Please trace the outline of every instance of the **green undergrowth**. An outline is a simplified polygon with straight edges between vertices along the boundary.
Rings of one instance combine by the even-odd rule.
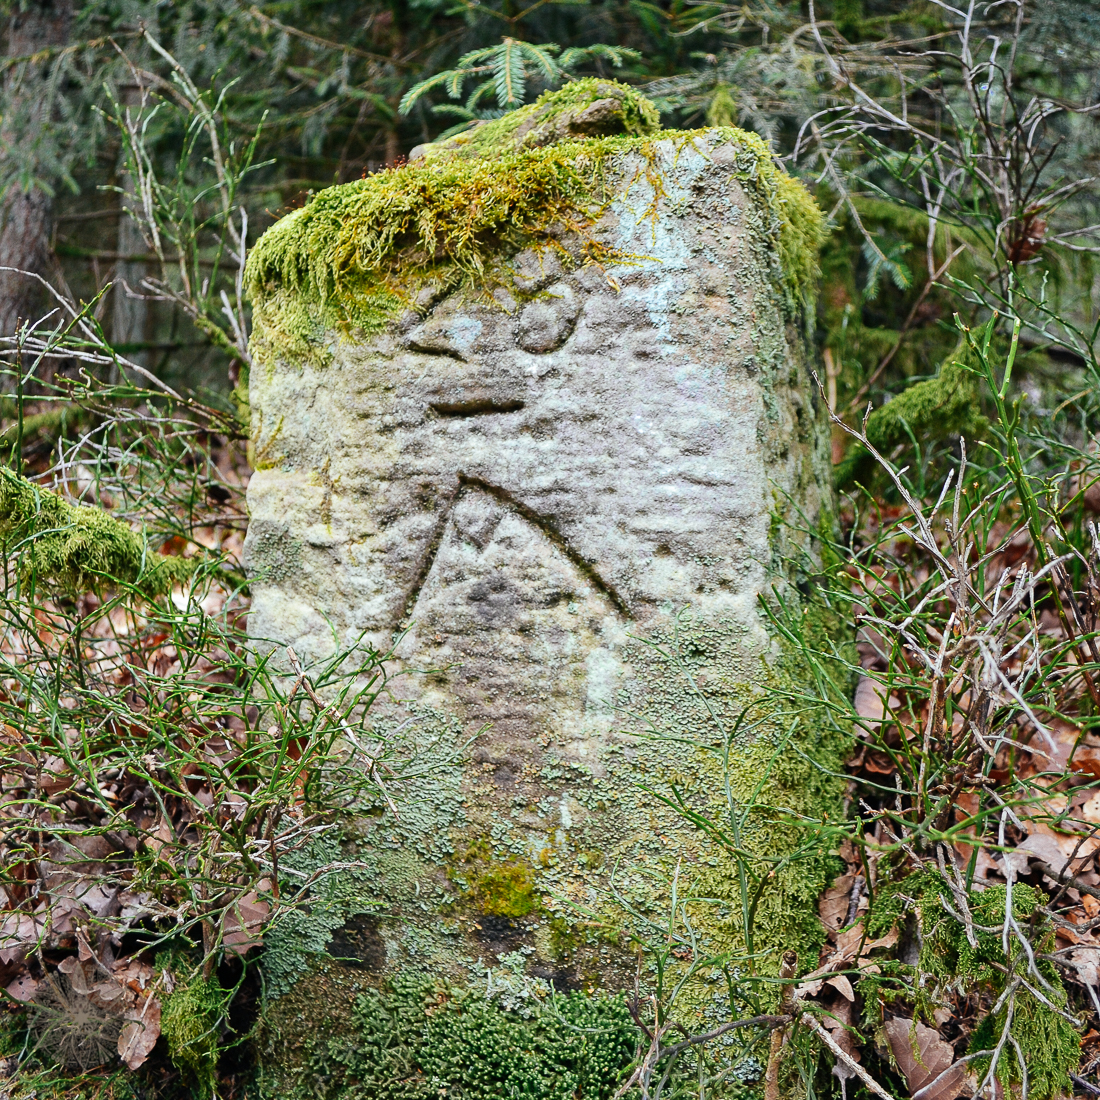
[[[199,561],[162,555],[150,549],[146,538],[100,508],[73,504],[5,468],[0,468],[0,541],[7,561],[17,561],[21,576],[40,582],[50,582],[70,591],[80,591],[103,583],[132,585],[148,596],[160,595],[192,578]]]
[[[1068,1011],[1068,999],[1058,971],[1049,960],[1055,946],[1053,930],[1037,910],[1047,899],[1039,889],[1015,883],[1012,893],[1013,918],[1024,931],[1040,931],[1032,940],[1038,979],[1028,966],[1028,957],[1017,936],[1010,936],[1007,954],[1002,937],[1007,902],[1005,885],[995,885],[967,896],[974,927],[973,943],[968,939],[966,926],[947,909],[957,907],[940,875],[919,872],[879,888],[867,921],[867,937],[874,939],[913,917],[919,926],[919,956],[915,967],[895,967],[895,973],[861,981],[871,1029],[881,1022],[874,1017],[885,1000],[910,1004],[934,1026],[931,1014],[943,993],[954,992],[980,999],[987,1009],[968,1040],[970,1053],[996,1048],[1011,1012],[1012,1034],[1027,1065],[1028,1095],[1032,1100],[1046,1100],[1073,1092],[1069,1073],[1076,1070],[1080,1054],[1080,1030],[1056,1010]],[[1010,1051],[998,1061],[997,1078],[1010,1095],[1018,1095],[1022,1079],[1017,1057]],[[1024,979],[1010,997],[1003,996],[1010,974]],[[981,1077],[989,1070],[989,1056],[974,1059],[973,1067]]]
[[[219,1022],[225,999],[224,993],[214,979],[204,979],[199,972],[184,980],[178,977],[176,988],[164,999],[161,1023],[171,1060],[187,1079],[194,1100],[207,1100],[216,1094],[216,1075],[220,1043]]]
[[[268,1094],[291,1100],[494,1100],[500,1097],[521,1097],[525,1100],[609,1100],[633,1058],[638,1034],[622,998],[574,993],[553,997],[521,1016],[499,1006],[480,989],[460,989],[420,976],[406,974],[395,977],[380,988],[367,990],[356,998],[349,1027],[336,1030],[316,1026],[301,1042],[298,1067],[283,1066],[284,1079]]]
[[[51,445],[59,439],[76,431],[91,420],[90,414],[76,404],[62,404],[47,410],[25,416],[21,425],[15,420],[0,432],[0,452],[12,448],[21,438],[25,446],[28,441],[34,441],[40,444]],[[6,403],[0,403],[0,416],[13,418],[17,416],[16,410],[7,408]]]
[[[921,442],[944,439],[960,434],[973,438],[988,423],[978,408],[978,388],[974,377],[965,366],[950,359],[942,367],[937,377],[911,385],[892,400],[874,410],[867,419],[865,432],[869,441],[880,453],[888,455],[897,445],[915,440]],[[834,480],[837,488],[844,489],[856,481],[868,478],[878,469],[877,462],[865,446],[857,442],[835,468]]]
[[[622,122],[628,132],[516,149],[504,136],[521,123],[501,119],[498,131],[488,127],[477,148],[484,155],[470,156],[468,150],[441,150],[408,165],[386,169],[358,181],[327,189],[267,231],[250,254],[246,278],[254,309],[254,355],[270,367],[278,360],[323,363],[331,356],[334,334],[376,334],[408,308],[422,309],[449,290],[462,288],[487,298],[495,287],[512,285],[506,260],[531,244],[557,249],[572,264],[621,260],[589,231],[622,184],[611,162],[633,151],[645,156],[657,191],[654,141],[659,137],[683,145],[704,134],[737,150],[735,174],[768,212],[764,231],[781,260],[784,295],[792,312],[801,311],[817,280],[817,251],[823,238],[823,215],[802,185],[784,172],[760,137],[732,127],[708,131],[637,132],[648,115],[640,96],[630,93],[636,119]],[[572,85],[538,101],[546,111],[560,104],[575,108],[577,91]],[[562,233],[572,242],[566,251]]]

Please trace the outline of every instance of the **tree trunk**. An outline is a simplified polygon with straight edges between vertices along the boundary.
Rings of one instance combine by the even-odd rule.
[[[135,208],[140,209],[135,179],[124,161],[120,166],[121,206],[118,223],[117,250],[119,254],[114,277],[112,319],[112,337],[114,345],[133,362],[149,367],[149,350],[143,347],[149,337],[149,304],[141,284],[147,273],[147,266],[144,261],[129,258],[146,252],[148,248],[140,227],[130,212]],[[121,90],[122,103],[128,110],[141,104],[142,88],[136,85],[130,85]],[[117,375],[110,380],[116,383],[121,380]]]
[[[11,151],[0,155],[0,186],[7,187],[0,205],[0,267],[12,268],[49,278],[51,265],[52,183],[45,177],[41,144],[52,139],[48,131],[50,98],[46,83],[56,58],[52,55],[37,61],[24,61],[12,67],[6,80],[3,143]],[[32,0],[23,11],[17,8],[8,23],[7,56],[24,58],[68,43],[73,13],[72,0]],[[43,308],[43,288],[33,277],[12,271],[0,271],[0,334],[11,334],[20,321],[35,320]]]

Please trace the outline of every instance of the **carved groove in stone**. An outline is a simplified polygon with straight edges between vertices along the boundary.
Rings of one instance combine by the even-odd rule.
[[[462,402],[433,402],[428,406],[441,417],[470,417],[488,414],[513,412],[522,410],[525,406],[525,402],[521,400],[508,400],[496,402],[490,399]]]
[[[459,473],[456,487],[445,500],[413,581],[402,605],[399,619],[392,628],[397,631],[408,621],[434,564],[444,537],[450,517],[462,496],[469,490],[480,491],[502,503],[541,532],[600,594],[604,596],[618,613],[627,618],[632,617],[628,605],[614,587],[602,577],[594,565],[581,555],[557,529],[550,518],[537,513],[505,489],[482,479]]]
[[[616,589],[601,576],[594,565],[581,555],[555,526],[552,519],[536,512],[506,490],[481,479],[460,474],[459,479],[461,487],[478,489],[499,500],[541,531],[550,541],[611,604],[624,617],[631,617],[629,607]]]

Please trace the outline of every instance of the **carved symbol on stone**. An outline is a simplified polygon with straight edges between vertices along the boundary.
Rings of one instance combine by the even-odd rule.
[[[462,475],[448,505],[441,510],[439,528],[407,604],[410,626],[396,653],[419,668],[440,669],[434,680],[450,699],[459,701],[468,720],[492,725],[478,744],[525,742],[548,734],[564,741],[577,738],[589,715],[607,716],[606,702],[577,687],[587,684],[594,653],[614,661],[625,610],[620,596],[556,533],[548,520],[535,514],[498,487]],[[513,767],[503,779],[514,782]]]

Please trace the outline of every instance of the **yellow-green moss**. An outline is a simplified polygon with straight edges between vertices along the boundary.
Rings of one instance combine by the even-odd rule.
[[[650,136],[660,129],[659,113],[653,104],[634,88],[616,81],[597,78],[585,78],[567,84],[557,91],[547,91],[533,103],[442,142],[422,147],[422,154],[429,157],[453,151],[466,156],[498,154],[504,151],[539,147],[567,137],[621,134],[632,136]],[[596,103],[607,106],[598,119],[589,122],[581,114]]]
[[[8,469],[0,468],[0,539],[7,561],[16,562],[21,576],[41,582],[50,582],[71,590],[81,590],[104,582],[132,584],[148,595],[161,594],[192,577],[198,563],[194,560],[165,556],[152,551],[144,537],[100,508],[70,504],[57,494],[41,488]]]
[[[220,1042],[218,1026],[223,1004],[223,993],[214,981],[196,973],[186,980],[177,977],[179,983],[163,1003],[161,1026],[167,1041],[169,1054],[173,1062],[187,1077],[195,1100],[204,1100],[215,1095],[216,1073]]]
[[[449,869],[449,877],[463,892],[462,901],[473,906],[480,914],[511,919],[522,919],[537,911],[541,905],[532,869],[525,864],[511,860],[507,862],[493,859],[491,846],[483,839],[469,846]]]
[[[651,162],[657,137],[685,144],[705,133],[737,150],[736,175],[767,213],[763,230],[779,256],[784,295],[792,313],[803,307],[817,279],[817,251],[824,234],[822,214],[802,185],[784,172],[760,137],[731,127],[708,131],[653,131],[649,105],[633,92],[621,101],[623,133],[532,147],[514,137],[531,118],[519,112],[470,135],[465,145],[438,147],[419,161],[324,191],[271,228],[251,251],[246,276],[254,307],[253,351],[259,361],[325,362],[336,333],[377,333],[403,311],[425,304],[417,298],[428,288],[430,298],[460,285],[484,293],[510,280],[505,260],[530,244],[559,242],[562,229],[572,234],[571,261],[616,260],[588,231],[616,193],[610,160],[637,151]],[[595,94],[583,81],[542,97],[536,105],[548,119],[577,106],[577,95]]]

